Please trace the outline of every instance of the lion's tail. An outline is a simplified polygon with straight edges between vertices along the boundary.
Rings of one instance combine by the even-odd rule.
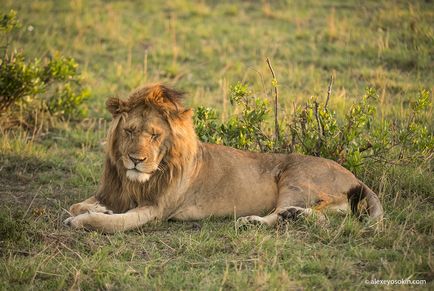
[[[370,188],[360,181],[360,185],[350,190],[348,196],[353,214],[360,216],[359,207],[359,203],[364,199],[366,199],[367,205],[367,209],[369,216],[370,220],[375,221],[380,221],[383,217],[383,208],[379,199],[376,193],[371,190]]]

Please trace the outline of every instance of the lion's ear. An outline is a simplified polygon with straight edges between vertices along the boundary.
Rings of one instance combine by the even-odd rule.
[[[115,116],[125,111],[126,111],[126,102],[118,98],[112,97],[106,101],[106,107],[110,113],[114,116]]]
[[[175,90],[160,84],[158,84],[149,88],[149,93],[148,97],[150,101],[159,105],[159,107],[163,108],[168,111],[179,111],[184,110],[182,106],[181,101],[183,94],[183,92],[177,91]]]

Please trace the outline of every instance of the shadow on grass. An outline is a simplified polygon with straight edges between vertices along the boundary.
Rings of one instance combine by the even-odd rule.
[[[60,167],[54,163],[50,161],[46,161],[33,157],[25,157],[17,155],[11,154],[0,154],[0,164],[3,164],[0,168],[0,185],[4,184],[19,183],[21,182],[24,183],[30,182],[38,173],[48,171]]]

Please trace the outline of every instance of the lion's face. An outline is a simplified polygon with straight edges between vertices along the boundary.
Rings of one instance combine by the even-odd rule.
[[[118,127],[118,134],[119,138],[118,143],[118,149],[121,155],[121,161],[125,169],[127,178],[133,181],[144,183],[151,177],[153,173],[159,169],[159,165],[167,151],[170,128],[166,121],[162,117],[158,111],[140,106],[123,115],[122,120]]]
[[[197,145],[192,119],[192,111],[184,108],[180,102],[182,94],[159,84],[142,88],[131,94],[126,101],[115,97],[109,98],[106,103],[108,111],[112,114],[113,118],[108,135],[108,157],[113,165],[117,165],[118,170],[125,170],[125,177],[131,181],[143,183],[149,180],[156,172],[160,171],[156,177],[166,176],[172,178],[174,173],[173,169],[180,169],[190,154],[195,152]]]

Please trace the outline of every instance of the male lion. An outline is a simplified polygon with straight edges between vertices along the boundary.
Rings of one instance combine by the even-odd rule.
[[[64,222],[74,228],[85,228],[111,233],[139,227],[150,221],[171,219],[182,220],[196,220],[212,216],[218,217],[236,215],[241,226],[250,223],[273,226],[281,219],[293,219],[314,214],[324,209],[352,209],[356,214],[361,198],[367,200],[367,210],[371,219],[381,219],[383,210],[377,195],[350,172],[335,162],[321,158],[296,154],[280,154],[247,152],[219,145],[201,143],[196,137],[192,120],[192,110],[184,108],[180,102],[181,94],[162,85],[156,85],[136,90],[126,101],[111,97],[107,102],[107,107],[113,116],[107,139],[107,152],[104,170],[96,195],[69,208],[71,216]]]

